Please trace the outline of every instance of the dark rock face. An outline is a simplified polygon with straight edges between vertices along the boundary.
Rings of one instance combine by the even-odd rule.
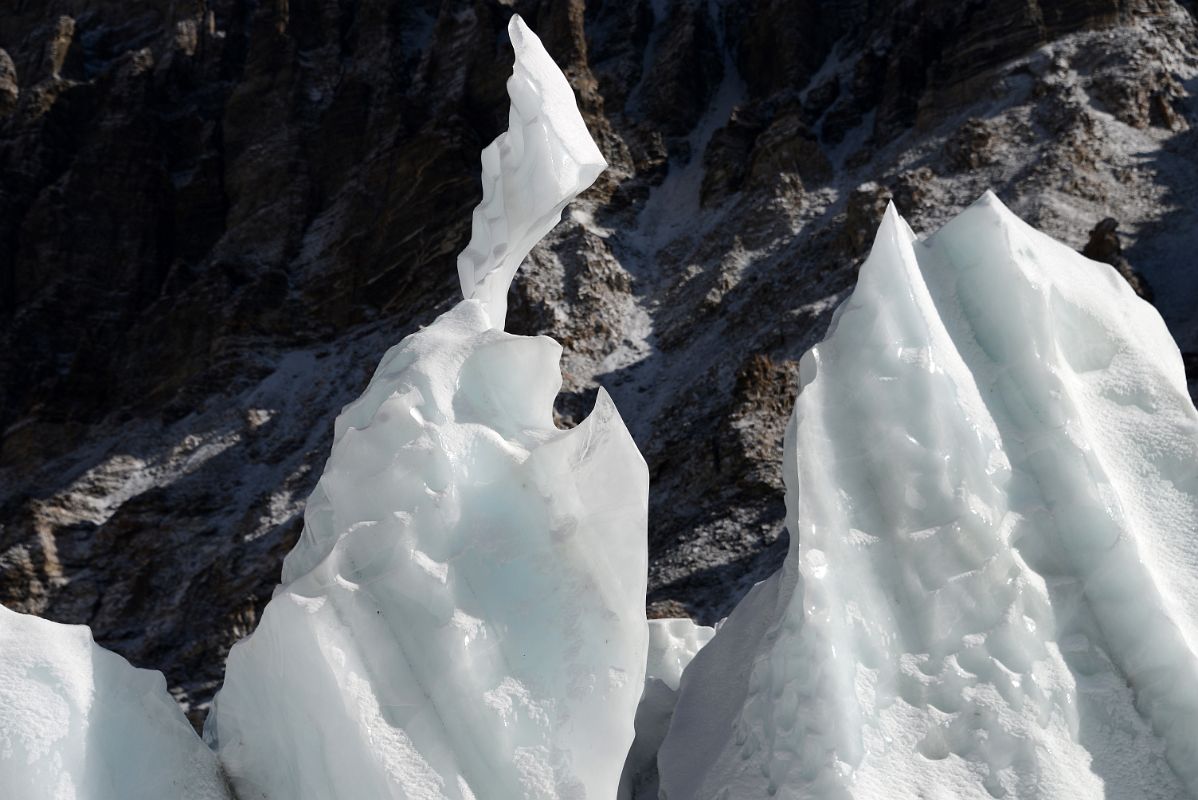
[[[1115,267],[1139,296],[1152,303],[1154,295],[1145,277],[1135,270],[1123,254],[1122,247],[1117,233],[1118,221],[1109,217],[1100,221],[1090,232],[1089,239],[1082,252],[1086,257],[1109,264]]]
[[[19,85],[15,65],[6,51],[0,49],[0,116],[7,115],[15,109],[19,98]]]
[[[668,15],[661,23],[648,71],[651,78],[642,88],[641,99],[646,120],[667,135],[685,135],[693,129],[706,110],[724,74],[724,58],[715,28],[716,22],[710,16],[706,3],[695,0],[672,0]]]
[[[1129,237],[1096,228],[1086,254],[1116,264],[1134,284],[1138,270],[1171,298],[1198,299],[1198,289],[1174,265],[1192,251],[1198,176],[1190,133],[1198,56],[1193,13],[1171,0],[867,3],[817,0],[484,2],[317,0],[17,0],[0,18],[0,603],[57,619],[92,624],[98,639],[140,665],[158,667],[197,719],[220,678],[227,647],[252,628],[302,523],[302,503],[320,471],[336,410],[360,391],[385,348],[451,305],[458,290],[453,258],[468,239],[481,148],[505,127],[510,50],[502,30],[513,10],[525,17],[569,76],[589,126],[612,166],[532,256],[512,295],[510,329],[556,336],[566,348],[560,425],[585,417],[600,382],[611,391],[648,460],[652,476],[650,609],[654,614],[688,612],[710,623],[778,563],[785,546],[779,459],[800,354],[821,337],[834,305],[849,291],[887,200],[927,231],[991,186],[1024,217],[1078,248],[1087,243],[1085,220],[1119,218]],[[1198,327],[1161,306],[1186,352],[1198,350]]]

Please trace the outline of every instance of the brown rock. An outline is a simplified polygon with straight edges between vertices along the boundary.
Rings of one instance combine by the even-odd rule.
[[[751,111],[739,107],[734,109],[727,124],[714,133],[703,155],[705,167],[700,197],[702,206],[709,206],[741,188],[749,171],[756,141],[763,128],[762,124]]]
[[[849,259],[859,258],[865,254],[872,243],[877,228],[891,199],[890,191],[875,182],[867,182],[857,187],[849,196],[846,204],[844,221],[839,236],[840,245]]]
[[[992,133],[989,126],[983,119],[970,118],[945,141],[944,152],[946,160],[955,169],[964,171],[971,170],[993,163],[995,159],[994,147],[996,143],[995,137]]]
[[[690,611],[683,604],[676,600],[670,599],[650,603],[647,608],[647,615],[648,619],[661,619],[684,618],[690,616]]]
[[[1139,128],[1158,127],[1170,130],[1184,130],[1187,126],[1184,115],[1179,112],[1181,101],[1186,95],[1185,90],[1175,76],[1166,71],[1130,72],[1123,70],[1107,68],[1100,71],[1089,83],[1090,94],[1102,106],[1128,125]]]
[[[805,187],[813,187],[828,181],[832,176],[832,166],[814,134],[803,120],[798,110],[779,115],[755,140],[749,172],[750,180],[757,185],[769,185],[781,174],[795,175]]]
[[[659,36],[655,55],[642,84],[643,98],[649,117],[670,135],[684,135],[692,129],[706,110],[723,76],[723,58],[717,47],[716,33],[704,2],[696,0],[672,0],[669,15]]]
[[[1117,232],[1118,224],[1117,220],[1108,217],[1097,223],[1090,233],[1089,239],[1081,253],[1088,258],[1112,265],[1128,282],[1138,295],[1149,302],[1153,301],[1153,292],[1145,277],[1135,270],[1124,256]]]
[[[53,24],[45,44],[40,76],[44,78],[59,78],[67,62],[75,36],[75,21],[72,17],[63,15],[58,17]]]
[[[20,94],[16,68],[11,57],[5,50],[0,49],[0,118],[10,113],[16,108]]]
[[[861,4],[823,4],[815,0],[753,0],[731,6],[739,14],[729,19],[738,39],[737,64],[754,97],[767,97],[781,92],[794,91],[805,85],[821,66],[837,39],[856,23],[864,22],[859,10]]]
[[[1110,264],[1115,264],[1117,260],[1122,259],[1122,248],[1117,233],[1118,221],[1108,217],[1097,223],[1090,233],[1089,239],[1082,252],[1088,258]]]
[[[891,194],[897,209],[903,216],[909,219],[916,217],[925,207],[930,195],[931,186],[934,176],[930,168],[925,167],[901,173],[893,182]]]
[[[585,33],[587,37],[588,59],[592,72],[596,76],[602,96],[611,108],[618,109],[625,107],[630,92],[634,90],[640,82],[645,64],[644,54],[654,27],[654,13],[649,0],[630,0],[623,2],[588,3],[585,13]]]

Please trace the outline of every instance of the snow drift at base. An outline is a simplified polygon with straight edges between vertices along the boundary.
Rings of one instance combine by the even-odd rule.
[[[1157,312],[1136,296],[1112,268],[1086,259],[1022,223],[989,193],[924,242],[917,239],[891,206],[854,291],[834,316],[827,338],[800,361],[800,391],[786,439],[784,466],[790,547],[783,569],[751,592],[684,674],[672,724],[659,755],[663,799],[734,798],[1182,798],[1198,790],[1198,416],[1187,393],[1181,359]]]

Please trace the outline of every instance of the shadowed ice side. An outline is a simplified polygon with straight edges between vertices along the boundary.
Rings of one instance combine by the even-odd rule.
[[[647,468],[607,394],[601,391],[590,417],[569,432],[554,428],[551,407],[561,386],[559,345],[547,337],[518,337],[502,331],[507,288],[526,251],[556,223],[565,204],[591,183],[604,165],[579,115],[568,85],[537,39],[516,16],[510,27],[517,63],[509,83],[512,128],[484,152],[484,199],[475,214],[474,238],[459,262],[466,300],[387,352],[362,396],[344,408],[336,423],[332,451],[306,509],[303,535],[284,563],[282,580],[254,633],[233,648],[206,733],[241,796],[277,800],[353,800],[387,798],[494,800],[614,798],[630,743],[646,665]]]
[[[751,592],[685,672],[671,727],[659,754],[662,797],[671,800],[753,798],[1182,798],[1198,793],[1198,419],[1187,393],[1180,356],[1159,316],[1108,266],[1092,262],[1027,226],[988,193],[937,233],[921,242],[890,207],[853,293],[836,313],[825,341],[803,356],[798,399],[786,439],[784,466],[791,545],[783,569]]]

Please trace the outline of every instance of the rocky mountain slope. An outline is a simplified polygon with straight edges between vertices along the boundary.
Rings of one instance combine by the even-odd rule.
[[[600,383],[611,392],[651,467],[650,613],[715,620],[782,558],[781,436],[794,398],[797,357],[819,338],[847,291],[890,197],[918,230],[931,231],[990,187],[1027,222],[1119,268],[1156,302],[1184,352],[1198,353],[1198,141],[1198,40],[1194,6],[1168,0],[834,2],[830,0],[475,2],[320,0],[14,0],[0,18],[0,603],[61,621],[90,623],[99,642],[164,673],[197,722],[219,679],[227,647],[253,627],[302,524],[302,506],[327,454],[335,411],[360,392],[385,348],[450,306],[458,294],[454,257],[469,238],[470,209],[480,198],[478,152],[503,128],[511,50],[502,31],[513,10],[523,14],[565,70],[610,168],[533,255],[513,294],[508,330],[553,335],[566,347],[559,424],[570,425],[588,411]]]

